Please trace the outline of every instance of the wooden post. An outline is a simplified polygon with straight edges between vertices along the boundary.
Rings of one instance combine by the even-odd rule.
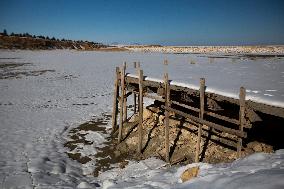
[[[137,95],[134,93],[133,92],[134,98],[134,115],[136,113],[137,107]]]
[[[122,135],[122,130],[124,119],[124,113],[125,115],[124,109],[124,105],[125,89],[125,63],[124,65],[121,69],[121,77],[120,75],[121,81],[121,87],[120,104],[120,119],[119,130],[118,141],[120,144]]]
[[[245,122],[245,101],[246,91],[244,87],[242,87],[240,88],[239,101],[240,106],[239,117],[239,123],[240,121],[239,130],[242,131],[243,131],[243,129]],[[241,157],[242,143],[242,139],[240,136],[238,139],[237,151],[237,155],[239,159]]]
[[[164,61],[164,65],[168,65],[168,60],[165,59]]]
[[[199,118],[203,120],[204,110],[204,104],[205,88],[205,80],[206,79],[202,78],[200,80],[200,111]],[[199,162],[200,146],[201,140],[202,124],[199,124],[198,131],[198,137],[196,147],[195,162]]]
[[[116,72],[114,84],[114,96],[113,103],[112,120],[112,132],[114,133],[116,129],[117,125],[117,117],[118,103],[117,98],[119,94],[119,89],[118,85],[119,77],[119,67],[116,67]]]
[[[144,80],[143,75],[143,70],[140,69],[139,72],[139,125],[138,130],[139,136],[138,140],[139,138],[138,145],[138,150],[141,154],[142,150],[142,136],[143,132],[142,134],[143,114],[143,78]]]
[[[165,144],[166,154],[166,158],[165,158],[167,162],[170,162],[169,151],[170,147],[169,146],[169,111],[167,110],[165,110],[165,121],[164,119],[165,127]],[[169,82],[168,73],[165,73],[164,76],[165,93],[165,107],[169,107],[170,95],[170,91]]]
[[[124,99],[123,103],[124,101],[123,108],[123,113],[124,111],[123,116],[123,121],[124,123],[127,119],[127,96],[125,94],[126,94],[125,81],[124,82],[124,89],[123,87],[124,92]],[[126,63],[125,61],[123,65],[124,73],[123,79],[125,80],[126,68]]]
[[[136,113],[137,109],[137,96],[134,92],[133,94],[134,98],[134,115]],[[136,70],[137,66],[137,62],[134,62],[134,67]]]

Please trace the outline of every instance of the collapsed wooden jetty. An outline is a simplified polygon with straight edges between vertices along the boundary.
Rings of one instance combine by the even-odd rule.
[[[210,132],[216,131],[226,133],[235,136],[236,140],[233,142],[220,138],[220,142],[224,143],[237,149],[238,158],[240,157],[243,145],[243,139],[247,138],[247,131],[252,127],[252,123],[261,119],[258,112],[273,115],[279,117],[284,118],[284,108],[273,106],[246,99],[246,91],[244,87],[240,87],[239,98],[234,98],[206,91],[205,79],[201,77],[199,89],[190,88],[186,86],[175,84],[169,80],[169,76],[165,72],[163,80],[152,79],[144,76],[139,63],[134,62],[134,66],[137,70],[139,76],[126,73],[126,62],[121,68],[117,67],[115,75],[112,124],[113,133],[118,131],[118,142],[122,141],[122,131],[124,124],[128,121],[127,114],[127,98],[133,95],[133,108],[134,114],[138,114],[138,119],[133,124],[138,126],[139,137],[137,146],[139,152],[142,152],[143,122],[143,98],[148,98],[153,99],[160,104],[160,106],[164,111],[165,117],[164,121],[165,133],[165,137],[166,161],[170,162],[169,151],[170,147],[169,134],[169,125],[170,113],[174,113],[187,119],[188,122],[198,125],[198,139],[196,144],[195,157],[195,162],[199,162],[201,135],[204,126],[210,128]],[[119,123],[117,123],[118,119],[119,112]]]

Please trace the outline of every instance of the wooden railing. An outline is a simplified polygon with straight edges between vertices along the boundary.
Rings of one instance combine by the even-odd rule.
[[[165,160],[169,162],[170,161],[169,152],[169,113],[172,112],[188,119],[192,122],[196,123],[198,127],[198,139],[196,145],[195,162],[199,162],[201,135],[204,125],[215,130],[230,134],[238,138],[235,142],[226,144],[237,148],[237,154],[239,158],[241,155],[243,139],[247,137],[247,134],[244,130],[244,128],[250,128],[250,124],[246,117],[246,113],[253,109],[252,106],[248,107],[249,101],[246,101],[246,91],[244,87],[240,87],[239,99],[219,95],[206,92],[205,79],[203,78],[200,79],[200,86],[199,90],[189,88],[170,84],[168,73],[165,73],[163,83],[144,79],[143,71],[140,67],[140,64],[134,63],[134,66],[138,73],[138,77],[132,77],[126,74],[126,63],[125,63],[121,68],[117,67],[114,84],[114,95],[113,104],[112,125],[113,133],[118,132],[118,142],[120,143],[122,139],[122,131],[124,123],[127,121],[127,99],[132,93],[134,97],[134,114],[138,114],[138,119],[136,123],[138,124],[138,151],[142,153],[143,125],[143,98],[150,98],[162,103],[161,108],[164,109],[165,117],[164,121],[165,131],[165,143],[166,155]],[[211,111],[206,106],[206,99],[224,101],[234,106],[238,106],[239,111],[232,116],[228,116],[217,111]],[[188,95],[194,105],[178,98],[175,99],[173,96],[180,93],[183,93]],[[235,127],[231,128],[221,124],[217,120],[225,121],[227,123],[235,125]],[[199,114],[199,117],[189,113],[191,111]],[[119,123],[117,127],[118,112],[119,108]],[[210,117],[215,119],[206,120]],[[155,95],[151,95],[151,93],[155,93]]]

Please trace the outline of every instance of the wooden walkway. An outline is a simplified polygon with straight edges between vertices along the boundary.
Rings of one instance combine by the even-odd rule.
[[[246,91],[244,87],[240,87],[239,99],[229,97],[213,93],[206,92],[206,85],[204,77],[200,79],[200,86],[198,90],[182,86],[170,84],[168,73],[164,74],[163,81],[151,80],[146,80],[139,63],[134,62],[134,66],[137,70],[138,76],[132,76],[126,73],[126,62],[121,68],[117,67],[115,75],[112,124],[113,133],[118,130],[118,142],[121,142],[123,125],[127,122],[127,99],[132,94],[134,99],[134,114],[138,112],[139,118],[137,122],[139,137],[137,146],[139,152],[142,152],[143,122],[143,98],[150,98],[160,102],[165,115],[164,123],[165,129],[165,143],[166,155],[165,159],[170,163],[169,151],[170,147],[169,134],[169,113],[173,112],[178,115],[184,117],[198,125],[198,139],[196,145],[195,158],[195,162],[199,162],[201,137],[204,124],[211,129],[230,134],[237,138],[236,142],[221,141],[228,145],[236,147],[239,158],[241,155],[243,139],[247,137],[247,130],[251,128],[251,123],[260,119],[258,112],[284,118],[284,109],[279,107],[272,106],[265,104],[254,102],[250,100],[246,100]],[[118,116],[119,111],[119,125],[117,122]]]

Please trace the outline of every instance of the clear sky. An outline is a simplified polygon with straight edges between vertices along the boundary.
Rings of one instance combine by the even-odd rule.
[[[98,42],[109,43],[116,42],[126,44],[136,43],[149,44],[178,45],[228,45],[251,44],[284,44],[284,0],[76,0],[0,0],[0,30],[6,29],[9,33],[13,32],[18,33],[26,32],[37,35],[47,35],[51,37],[81,40],[89,40]]]

